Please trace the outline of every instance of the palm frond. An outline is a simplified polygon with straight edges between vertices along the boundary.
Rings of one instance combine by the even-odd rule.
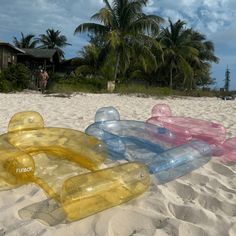
[[[109,31],[108,42],[111,46],[113,49],[117,49],[118,47],[121,43],[121,39],[119,33],[120,32],[118,32],[114,30],[110,32]]]
[[[108,8],[104,8],[100,9],[100,11],[92,16],[91,19],[92,20],[100,21],[102,23],[106,26],[110,26],[110,28],[113,24],[114,19],[113,18],[112,14]]]
[[[103,2],[104,2],[106,7],[110,12],[112,16],[113,20],[112,21],[114,25],[112,26],[117,27],[118,27],[118,22],[117,17],[115,13],[113,8],[111,6],[108,0],[103,0]]]
[[[159,32],[160,23],[165,22],[163,21],[165,20],[158,16],[148,15],[142,14],[142,16],[140,17],[129,26],[129,30],[136,32],[134,33],[141,32],[147,32],[151,33],[156,34]]]
[[[26,37],[21,31],[21,39],[19,40],[15,37],[13,37],[13,42],[15,45],[16,46],[20,48],[35,48],[39,41],[33,37],[35,37],[35,35],[31,34],[26,35]]]
[[[84,74],[93,74],[94,72],[94,67],[90,65],[84,65],[77,67],[75,71],[75,72],[77,75]]]
[[[177,64],[178,63],[179,68],[183,71],[184,77],[184,83],[189,79],[190,81],[193,77],[193,70],[189,63],[186,61],[184,57],[180,56],[178,58]]]
[[[74,35],[75,34],[85,32],[89,32],[97,34],[104,34],[108,32],[109,31],[109,27],[99,24],[95,23],[84,23],[80,25],[75,29]]]

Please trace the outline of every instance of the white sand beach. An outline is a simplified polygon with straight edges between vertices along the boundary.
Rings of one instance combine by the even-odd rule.
[[[122,205],[104,211],[79,221],[68,224],[61,224],[51,227],[43,224],[36,220],[21,220],[17,211],[30,204],[44,200],[46,196],[40,188],[32,184],[23,186],[12,190],[0,191],[0,235],[48,236],[54,235],[81,236],[169,236],[236,236],[236,165],[223,164],[213,157],[209,163],[187,175],[166,184],[157,186],[152,182],[148,192],[133,200]],[[161,99],[130,96],[122,96],[114,94],[79,94],[68,97],[63,97],[33,93],[16,93],[14,94],[0,94],[0,134],[5,133],[10,119],[16,112],[31,110],[39,112],[43,116],[46,126],[70,128],[84,131],[86,127],[94,121],[94,116],[97,109],[104,106],[115,106],[119,111],[122,119],[129,119],[145,121],[149,118],[152,107],[158,103],[165,103],[170,106],[174,115],[193,117],[217,122],[224,125],[227,130],[227,138],[236,136],[236,101],[225,101],[214,98],[165,98]]]

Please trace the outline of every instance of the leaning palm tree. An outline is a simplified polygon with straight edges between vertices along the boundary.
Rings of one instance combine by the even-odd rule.
[[[191,79],[193,76],[193,70],[189,62],[189,59],[198,63],[198,56],[199,52],[193,45],[190,39],[188,30],[185,29],[185,22],[180,20],[173,24],[171,20],[169,20],[170,26],[163,29],[157,39],[162,45],[163,53],[164,60],[169,69],[169,76],[170,80],[169,85],[171,89],[173,86],[173,71],[178,72],[184,75],[184,84],[186,81],[186,79]]]
[[[31,34],[24,35],[21,31],[21,39],[18,40],[16,37],[13,37],[13,42],[16,47],[21,48],[35,48],[36,46],[39,42],[39,40],[35,39],[35,35]]]
[[[61,35],[61,31],[52,29],[47,29],[46,32],[46,34],[42,34],[38,35],[40,36],[39,40],[42,44],[39,48],[57,49],[61,57],[64,57],[64,53],[62,49],[60,49],[68,45],[72,45],[68,43],[67,42],[67,38],[65,35]]]
[[[111,4],[108,0],[103,0],[105,6],[90,18],[93,20],[101,22],[99,23],[84,23],[80,25],[75,29],[75,33],[88,32],[100,35],[103,35],[106,40],[106,46],[115,56],[115,63],[113,80],[116,81],[121,68],[125,71],[129,66],[131,57],[135,54],[139,56],[141,60],[148,58],[153,60],[153,64],[155,65],[155,58],[150,49],[150,44],[155,44],[158,46],[156,41],[149,37],[150,34],[156,34],[159,30],[160,23],[164,21],[161,17],[153,15],[145,15],[142,10],[147,4],[149,0],[113,0]]]

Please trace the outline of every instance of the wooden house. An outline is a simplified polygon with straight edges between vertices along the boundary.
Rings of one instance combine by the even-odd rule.
[[[16,47],[8,43],[7,43],[0,41],[0,73],[3,69],[7,68],[9,65],[16,64],[17,62],[17,58],[19,53],[24,53],[24,51],[23,50]]]
[[[26,48],[22,48],[20,49],[8,43],[0,41],[0,73],[3,69],[7,68],[10,65],[18,63],[21,63],[25,65],[30,69],[34,71],[41,69],[46,69],[53,72],[59,68],[60,62],[61,61],[60,56],[57,49],[44,49],[34,48],[30,49]]]
[[[29,68],[32,70],[36,70],[42,68],[49,70],[54,72],[58,66],[60,62],[60,56],[57,50],[55,49],[41,49],[37,48],[33,49],[27,49],[23,48],[22,50],[25,52],[21,53],[18,53],[17,58],[18,58],[18,62],[24,64]]]

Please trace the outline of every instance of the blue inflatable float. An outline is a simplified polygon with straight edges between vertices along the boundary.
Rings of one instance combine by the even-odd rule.
[[[113,107],[103,107],[96,112],[95,119],[95,123],[89,126],[85,131],[87,134],[92,135],[106,143],[109,151],[109,157],[114,160],[125,159],[129,161],[138,161],[147,165],[151,174],[154,174],[160,184],[162,184],[184,175],[200,167],[205,164],[210,160],[212,151],[209,145],[205,142],[198,140],[191,141],[179,146],[175,146],[176,140],[176,135],[165,128],[139,121],[125,120],[120,120],[119,112]]]

